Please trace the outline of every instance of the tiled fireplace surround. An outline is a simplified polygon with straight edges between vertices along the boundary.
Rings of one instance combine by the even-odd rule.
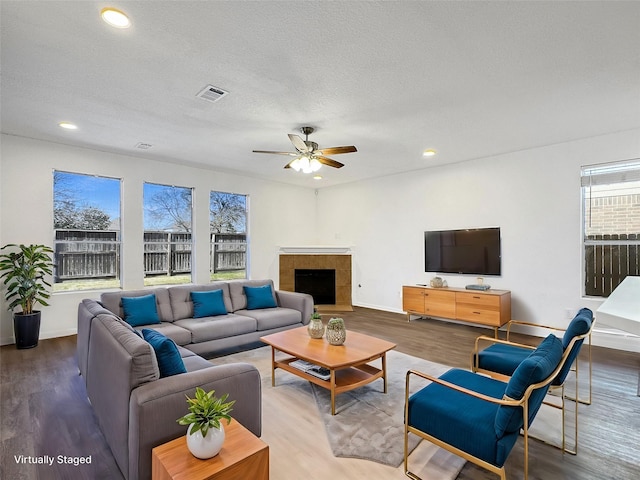
[[[338,311],[342,310],[351,311],[352,307],[351,287],[352,279],[352,259],[350,254],[314,253],[309,254],[305,253],[287,254],[289,253],[280,253],[279,258],[279,289],[287,291],[295,291],[295,269],[331,269],[335,270],[336,305],[320,305],[319,310],[334,310]]]

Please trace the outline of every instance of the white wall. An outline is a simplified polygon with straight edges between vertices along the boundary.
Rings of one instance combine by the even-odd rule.
[[[208,231],[208,191],[214,189],[250,195],[251,278],[278,278],[278,247],[282,245],[353,245],[353,300],[356,305],[402,312],[401,289],[403,284],[427,283],[434,274],[424,273],[423,238],[424,230],[500,226],[502,234],[503,275],[484,279],[491,287],[512,290],[512,318],[560,326],[566,323],[567,311],[586,306],[595,310],[602,301],[581,297],[580,169],[582,165],[640,157],[640,129],[614,134],[360,182],[315,191],[230,174],[2,135],[0,175],[0,243],[52,243],[52,171],[56,169],[123,178],[123,236],[142,238],[142,185],[144,181],[195,187],[196,216],[194,230]],[[54,294],[51,307],[44,309],[41,339],[75,333],[77,304],[82,298],[99,296],[100,291]],[[124,289],[142,288],[142,243],[127,242],[123,274]],[[640,339],[622,334],[597,333],[595,343],[640,352]],[[208,245],[196,243],[196,282],[207,282]],[[13,342],[11,317],[2,298],[0,341],[4,344]],[[475,281],[475,276],[447,275],[448,285],[461,287]]]
[[[284,244],[314,244],[316,197],[312,189],[302,188],[209,170],[183,166],[33,140],[3,134],[1,138],[0,193],[0,245],[11,243],[24,243],[53,244],[53,210],[52,171],[60,170],[122,178],[122,234],[124,242],[122,280],[124,289],[143,288],[142,242],[134,239],[143,239],[142,186],[145,182],[194,187],[195,281],[201,283],[208,282],[209,246],[207,241],[198,242],[199,238],[208,238],[209,226],[209,193],[212,189],[249,195],[250,278],[271,278],[278,284],[278,247]],[[76,315],[78,303],[84,298],[99,298],[100,291],[53,294],[50,307],[44,307],[40,338],[48,338],[76,333]],[[7,309],[3,294],[0,318],[0,344],[13,343],[12,315]],[[308,215],[301,215],[299,211],[312,212]]]
[[[352,245],[354,249],[353,302],[357,305],[402,312],[401,286],[405,284],[428,283],[435,273],[424,273],[423,231],[430,230],[500,226],[502,235],[502,276],[486,277],[485,282],[496,288],[512,291],[512,318],[541,324],[566,325],[568,308],[573,313],[583,306],[596,310],[602,301],[582,297],[582,279],[580,166],[640,157],[640,129],[625,132],[534,149],[324,189],[318,195],[318,230],[321,244]],[[594,341],[601,345],[640,351],[640,338],[623,335],[604,334],[599,332]],[[450,286],[461,287],[474,282],[476,276],[442,275]]]

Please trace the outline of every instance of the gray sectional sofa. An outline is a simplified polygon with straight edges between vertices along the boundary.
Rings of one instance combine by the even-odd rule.
[[[88,397],[105,438],[125,479],[130,480],[151,479],[151,448],[185,434],[185,428],[175,421],[187,412],[186,395],[193,396],[197,385],[206,390],[215,390],[218,395],[228,393],[230,399],[237,400],[231,415],[257,436],[261,435],[261,382],[259,373],[253,365],[242,363],[216,365],[214,360],[208,361],[200,355],[208,357],[230,348],[241,348],[256,342],[263,335],[308,324],[313,308],[313,301],[310,295],[274,290],[272,281],[237,280],[200,285],[177,286],[144,290],[102,293],[100,301],[86,298],[78,307],[78,366],[86,385]],[[186,372],[162,378],[154,349],[138,332],[146,328],[157,330],[175,342]],[[159,323],[133,327],[123,320],[122,298],[147,296],[154,293]],[[190,291],[206,291],[221,290],[227,313],[209,317],[193,318],[194,308]],[[276,307],[248,309],[243,286],[254,287],[269,285]]]

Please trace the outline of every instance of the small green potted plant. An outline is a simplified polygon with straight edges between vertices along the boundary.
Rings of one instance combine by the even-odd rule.
[[[53,267],[51,255],[53,251],[50,247],[43,245],[25,245],[8,244],[1,248],[5,253],[0,254],[0,278],[3,278],[6,288],[5,297],[7,301],[9,310],[13,311],[14,333],[17,348],[32,348],[38,345],[41,317],[41,312],[35,309],[37,304],[48,306],[47,300],[50,296],[50,290],[51,284],[46,280],[45,275],[51,275]],[[14,309],[20,305],[21,312],[15,312]]]
[[[319,339],[323,337],[325,328],[322,322],[322,318],[315,308],[310,317],[310,320],[308,326],[308,332],[310,337],[314,339]]]
[[[215,390],[206,393],[201,387],[196,387],[195,398],[187,398],[189,413],[176,420],[181,425],[188,425],[187,434],[187,445],[192,454],[198,458],[203,459],[210,458],[218,454],[224,441],[225,436],[222,419],[227,420],[227,426],[230,422],[232,407],[236,400],[227,403],[228,393],[219,398],[215,397]]]

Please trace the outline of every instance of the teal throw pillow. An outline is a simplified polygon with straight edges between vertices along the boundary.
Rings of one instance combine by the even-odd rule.
[[[153,348],[156,356],[161,378],[172,376],[178,374],[187,372],[185,366],[175,342],[157,331],[149,329],[143,329],[142,332],[144,338]]]
[[[193,291],[189,293],[194,306],[194,318],[209,317],[209,316],[224,315],[228,313],[224,303],[223,292],[221,289],[206,291]]]
[[[277,306],[270,284],[256,287],[244,286],[244,292],[247,298],[247,310],[266,308],[273,308]]]
[[[155,293],[143,296],[135,297],[121,297],[122,305],[124,313],[124,320],[133,327],[161,323],[157,311]]]

